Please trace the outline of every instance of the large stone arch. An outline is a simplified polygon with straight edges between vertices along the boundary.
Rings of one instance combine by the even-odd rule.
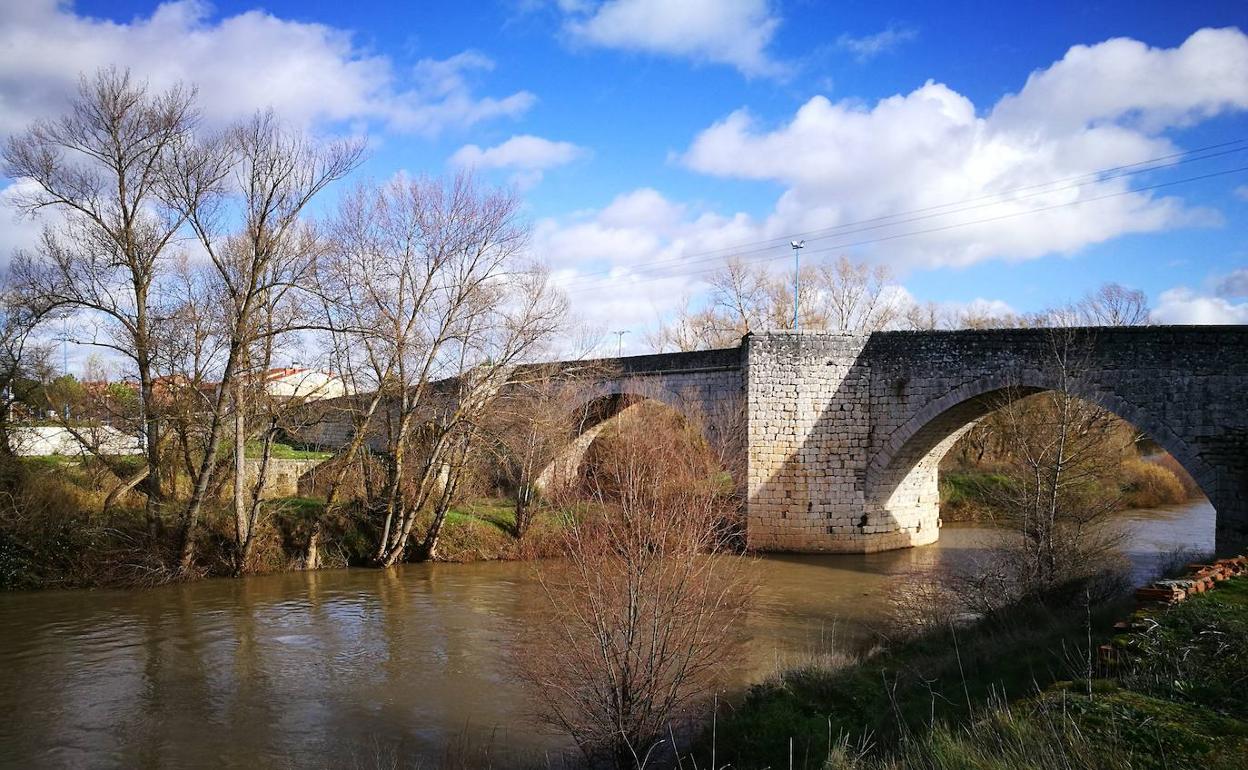
[[[985,415],[1015,399],[1063,388],[1057,377],[1034,371],[987,376],[963,384],[926,403],[885,438],[867,466],[865,474],[865,515],[881,524],[914,523],[931,535],[920,542],[935,541],[939,517],[939,463],[960,437]],[[1216,493],[1216,473],[1167,422],[1109,389],[1078,381],[1066,384],[1069,393],[1113,413],[1145,433],[1177,460],[1212,499]]]

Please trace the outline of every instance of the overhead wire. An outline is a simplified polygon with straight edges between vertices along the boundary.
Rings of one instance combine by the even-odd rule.
[[[821,254],[910,237],[940,232],[1081,205],[1132,194],[1170,187],[1248,171],[1248,165],[1164,182],[1112,192],[1102,195],[1017,211],[989,217],[854,241],[848,241],[809,250],[808,254]],[[713,272],[719,269],[717,265],[699,270],[651,275],[628,279],[629,286],[671,278],[696,276]],[[564,290],[572,295],[607,288],[606,282],[599,282],[603,285],[564,285]],[[789,254],[785,253],[761,259],[755,262],[767,263],[789,258]],[[682,266],[691,263],[702,263],[723,258],[720,256],[687,261]]]
[[[677,257],[650,261],[634,267],[635,272],[648,273],[718,261],[727,256],[749,256],[766,252],[795,239],[817,241],[898,226],[1002,205],[1167,168],[1229,155],[1248,149],[1248,138],[1242,138],[1059,179],[1036,183],[960,201],[914,209],[771,238],[696,252],[687,252]],[[1155,185],[1131,188],[1103,195],[1039,207],[988,218],[814,249],[809,253],[824,253],[828,251],[935,232],[1086,203],[1232,173],[1239,168]],[[597,289],[600,277],[610,279],[616,268],[580,273],[564,284],[564,290],[573,293]],[[655,279],[679,276],[660,274]],[[693,271],[692,276],[706,271]]]

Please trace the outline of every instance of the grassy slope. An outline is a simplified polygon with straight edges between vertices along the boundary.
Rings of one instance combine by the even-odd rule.
[[[271,456],[275,459],[309,460],[326,460],[333,456],[330,452],[303,449],[287,444],[275,441],[271,449]],[[263,453],[263,444],[259,441],[248,441],[245,447],[245,456],[250,459],[259,459]]]
[[[941,632],[900,644],[856,665],[833,671],[812,668],[792,671],[754,688],[744,702],[718,725],[718,757],[739,768],[789,767],[791,744],[794,767],[821,767],[831,755],[830,767],[1122,767],[1127,768],[1248,767],[1248,634],[1248,579],[1241,578],[1159,615],[1152,631],[1130,635],[1131,661],[1118,671],[1105,671],[1071,682],[1085,668],[1089,638],[1094,646],[1108,639],[1115,607],[1093,615],[1090,626],[1080,614],[1030,610],[952,633]]]
[[[534,511],[534,519],[523,539],[516,539],[514,507],[511,501],[502,499],[477,499],[458,504],[449,511],[440,536],[437,560],[455,562],[490,560],[536,558],[553,555],[557,545],[553,536],[558,529],[559,513],[542,508]],[[423,530],[423,522],[418,522],[417,530]]]
[[[523,540],[516,538],[514,510],[510,501],[499,499],[480,499],[462,502],[449,510],[440,535],[437,560],[453,562],[530,558],[551,554],[555,545],[552,536],[557,526],[558,516],[553,512],[543,509],[536,511],[534,522]],[[324,501],[313,498],[281,498],[267,502],[268,509],[284,533],[303,533],[292,538],[297,544],[306,541],[306,527],[323,512]],[[349,521],[336,536],[341,542],[341,552],[351,564],[368,564],[375,544],[373,535],[356,521]],[[413,536],[413,543],[417,542],[428,523],[428,515],[418,521]]]

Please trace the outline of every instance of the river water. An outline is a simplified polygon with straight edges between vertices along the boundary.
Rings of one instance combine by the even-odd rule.
[[[531,718],[531,697],[509,667],[509,646],[523,643],[526,624],[539,615],[543,600],[528,563],[416,564],[389,571],[344,570],[207,581],[148,590],[54,591],[0,594],[0,767],[374,767],[416,761],[433,768],[457,742],[492,743],[500,754],[558,752],[567,741],[538,728]],[[747,663],[735,678],[743,685],[798,659],[863,642],[884,613],[889,590],[906,574],[972,563],[995,537],[990,530],[949,525],[935,546],[859,556],[771,556],[753,561],[762,587],[749,618]],[[1133,535],[1126,551],[1141,578],[1174,549],[1213,550],[1214,512],[1206,501],[1169,509],[1129,511],[1118,522]]]

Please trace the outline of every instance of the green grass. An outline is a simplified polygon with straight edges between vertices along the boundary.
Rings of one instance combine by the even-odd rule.
[[[455,522],[461,524],[468,524],[475,520],[492,525],[504,533],[509,535],[515,533],[515,516],[514,503],[509,500],[498,498],[484,498],[464,502],[452,508],[447,515],[448,522]]]
[[[788,767],[792,750],[793,767],[924,768],[1233,768],[1248,766],[1248,620],[1248,578],[1240,578],[1157,615],[1148,629],[1115,639],[1127,662],[1114,671],[1098,665],[1091,681],[1084,676],[1087,649],[1111,639],[1110,620],[1123,615],[1122,607],[1105,607],[1093,613],[1089,626],[1082,612],[1022,608],[958,631],[931,634],[888,647],[873,657],[839,669],[809,667],[788,671],[753,689],[717,726],[717,758],[737,768]]]
[[[81,458],[61,455],[37,455],[21,457],[20,461],[29,468],[36,471],[55,471],[63,469],[67,466],[80,467],[82,462]]]
[[[289,444],[277,442],[272,445],[271,456],[275,459],[306,460],[326,460],[333,456],[331,452],[318,451],[298,448]],[[245,446],[245,457],[259,459],[263,454],[263,444],[259,441],[249,441]]]
[[[971,627],[936,632],[890,646],[858,664],[839,669],[811,666],[790,670],[750,690],[743,704],[719,728],[725,756],[735,757],[742,767],[783,766],[787,762],[789,738],[801,755],[826,756],[832,735],[872,735],[875,741],[888,744],[937,721],[960,725],[975,715],[976,706],[1000,695],[1021,695],[1071,676],[1072,666],[1086,657],[1086,631],[1083,613],[1057,611],[1041,607],[1023,607]],[[1105,608],[1093,617],[1099,635],[1106,636],[1121,608]]]
[[[315,520],[323,514],[325,509],[325,501],[317,498],[295,497],[285,497],[269,500],[264,503],[265,508],[292,522],[310,522]]]
[[[846,770],[901,770],[905,768],[988,768],[1004,770],[1050,770],[1055,767],[1077,770],[1238,770],[1248,765],[1248,733],[1243,722],[1209,713],[1206,709],[1158,699],[1123,689],[1102,689],[1091,696],[1065,687],[1055,687],[1038,697],[1013,706],[997,705],[988,708],[975,722],[959,727],[941,724],[928,731],[907,736],[886,756],[834,751],[825,767]]]
[[[977,520],[991,517],[991,497],[994,492],[1002,489],[1009,484],[1009,478],[1002,474],[976,470],[943,471],[939,477],[939,487],[942,519],[951,520]]]

